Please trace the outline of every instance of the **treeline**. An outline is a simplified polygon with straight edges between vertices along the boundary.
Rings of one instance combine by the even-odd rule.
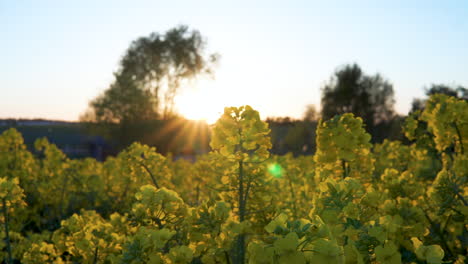
[[[306,155],[315,153],[315,130],[319,119],[330,119],[337,115],[350,112],[363,119],[366,129],[372,136],[372,143],[382,143],[385,139],[392,140],[398,140],[405,143],[409,143],[403,134],[402,129],[406,115],[399,115],[394,109],[395,100],[394,96],[393,85],[379,74],[371,75],[366,75],[357,64],[340,66],[330,80],[322,89],[321,102],[322,107],[319,112],[313,105],[308,105],[302,119],[292,119],[288,117],[270,118],[266,120],[270,125],[272,132],[272,153],[277,154],[284,154],[290,152],[296,155]],[[439,84],[432,84],[428,87],[424,88],[427,98],[414,98],[409,114],[424,110],[426,99],[435,94],[443,94],[468,101],[468,89],[462,86]]]
[[[209,130],[207,125],[198,127],[178,115],[174,110],[174,99],[181,87],[187,85],[200,76],[213,75],[219,55],[215,53],[207,55],[206,48],[207,43],[198,30],[191,30],[186,26],[178,26],[162,34],[153,33],[146,37],[142,37],[132,42],[120,61],[118,69],[114,74],[116,78],[105,91],[90,102],[88,108],[80,119],[87,124],[90,131],[107,137],[114,147],[116,153],[135,141],[154,146],[163,153],[206,153],[209,149]],[[307,106],[303,119],[295,120],[288,118],[271,118],[267,119],[272,131],[273,153],[280,154],[291,152],[297,155],[315,153],[315,128],[319,119],[329,119],[336,115],[347,113],[352,113],[363,119],[366,129],[372,136],[373,143],[381,142],[385,139],[396,140],[405,140],[401,131],[403,116],[397,114],[394,108],[395,100],[393,84],[379,73],[373,75],[367,74],[356,64],[348,64],[337,68],[327,83],[322,87],[321,102],[321,109],[317,110],[314,106]],[[461,86],[451,86],[443,84],[433,84],[425,90],[427,96],[438,93],[468,99],[468,90]],[[425,98],[418,98],[413,101],[411,112],[424,109]],[[204,135],[195,143],[191,137],[200,133]],[[198,131],[190,131],[191,127]]]
[[[161,120],[144,120],[119,124],[113,123],[92,123],[90,122],[85,124],[86,128],[93,134],[101,135],[108,139],[112,149],[111,153],[115,155],[128,146],[135,142],[155,147],[159,153],[179,156],[188,155],[192,157],[199,154],[207,153],[210,149],[209,145],[210,135],[210,127],[206,122],[189,120],[178,116],[174,116],[170,118]]]

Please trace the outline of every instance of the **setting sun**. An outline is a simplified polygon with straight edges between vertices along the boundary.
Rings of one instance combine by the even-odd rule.
[[[195,89],[186,92],[177,97],[176,102],[177,111],[186,118],[192,120],[201,120],[205,121],[209,124],[215,123],[222,113],[224,106],[217,98],[216,94],[208,89]]]

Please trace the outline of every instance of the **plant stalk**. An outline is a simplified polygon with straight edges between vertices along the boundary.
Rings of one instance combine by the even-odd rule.
[[[6,203],[6,199],[4,198],[2,201],[2,203],[4,218],[5,235],[7,254],[8,256],[6,260],[5,258],[6,264],[12,264],[13,262],[11,246],[11,243],[9,233],[9,220],[8,211]]]

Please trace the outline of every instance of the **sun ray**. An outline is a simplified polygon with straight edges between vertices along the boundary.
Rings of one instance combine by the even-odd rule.
[[[196,89],[188,91],[177,98],[177,111],[186,118],[192,120],[204,121],[210,124],[214,124],[221,114],[222,109],[223,110],[224,106],[219,94],[211,89],[207,88],[205,89]]]

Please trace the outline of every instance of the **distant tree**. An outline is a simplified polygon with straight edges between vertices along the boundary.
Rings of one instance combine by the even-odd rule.
[[[412,102],[411,108],[409,113],[411,113],[415,111],[424,109],[425,100],[423,99],[418,98],[414,98]]]
[[[122,75],[116,74],[114,83],[111,84],[110,88],[104,91],[104,93],[92,100],[89,105],[91,111],[86,112],[87,116],[83,116],[82,119],[94,121],[100,123],[127,124],[147,120],[154,120],[157,116],[157,111],[155,102],[155,99],[150,91],[141,89],[138,88],[134,81]]]
[[[444,94],[450,96],[456,97],[468,101],[468,89],[464,87],[459,85],[457,86],[452,86],[444,84],[431,84],[430,88],[429,86],[424,88],[426,97],[429,97],[434,94]],[[424,109],[424,107],[426,99],[415,98],[414,100],[413,98],[412,106],[410,112],[414,112],[415,111]]]
[[[267,117],[266,120],[267,123],[277,123],[283,125],[292,125],[296,120],[295,119],[288,116],[284,116],[286,117]]]
[[[310,104],[306,106],[306,109],[303,115],[303,120],[306,122],[310,122],[317,121],[319,118],[319,114],[316,109],[315,105],[311,104]]]
[[[382,123],[391,121],[394,115],[394,95],[393,86],[379,74],[373,75],[365,75],[361,69],[357,64],[341,66],[334,74],[331,79],[322,89],[322,96],[321,101],[322,107],[321,114],[323,119],[329,119],[338,114],[350,112],[363,118],[369,132],[374,135],[376,126]]]
[[[163,35],[154,32],[147,37],[141,37],[132,43],[120,62],[120,68],[115,74],[115,80],[105,92],[90,102],[89,108],[83,118],[87,121],[94,121],[99,122],[103,121],[115,123],[143,120],[150,118],[156,119],[158,114],[165,118],[173,113],[174,97],[183,83],[191,80],[201,74],[212,72],[212,67],[218,56],[214,54],[206,56],[205,51],[206,44],[199,32],[195,30],[189,31],[188,26],[179,26],[168,31]]]
[[[468,89],[462,86],[451,86],[443,84],[432,84],[429,88],[425,88],[426,94],[428,97],[434,94],[438,94],[438,93],[456,97],[461,99],[468,100]]]
[[[189,30],[187,26],[178,26],[168,31],[164,34],[152,33],[147,37],[142,37],[132,42],[119,64],[119,69],[114,73],[115,79],[108,89],[91,101],[88,108],[79,119],[88,123],[92,129],[102,134],[107,135],[121,147],[125,146],[134,141],[141,141],[145,135],[155,129],[154,124],[160,129],[162,124],[156,120],[163,118],[169,122],[177,115],[173,112],[174,98],[181,86],[188,83],[195,78],[203,74],[211,74],[218,56],[214,54],[209,55],[205,54],[206,43],[199,32],[195,30]]]
[[[120,62],[121,67],[119,74],[127,76],[134,81],[138,88],[148,91],[155,97],[156,108],[166,117],[172,113],[174,102],[174,98],[182,84],[202,74],[209,74],[213,72],[213,65],[218,59],[218,54],[205,55],[206,43],[200,33],[195,30],[189,31],[188,26],[180,26],[171,29],[164,34],[154,33],[147,37],[142,37],[133,42]]]
[[[299,154],[303,154],[307,149],[308,141],[312,141],[312,136],[308,133],[307,128],[304,122],[300,121],[296,121],[293,126],[289,127],[286,135],[284,139],[285,146],[288,152],[293,152],[295,155]]]
[[[284,147],[287,152],[292,152],[295,156],[300,155],[305,155],[314,154],[316,146],[315,143],[315,133],[317,126],[317,121],[303,121],[297,120],[293,125],[289,127],[286,134],[284,138]]]
[[[272,147],[271,152],[278,155],[282,155],[291,152],[296,156],[299,155],[307,155],[315,153],[315,133],[319,116],[314,105],[307,105],[302,119],[294,119],[287,117],[267,118],[266,122],[269,124],[271,131],[271,135]]]

